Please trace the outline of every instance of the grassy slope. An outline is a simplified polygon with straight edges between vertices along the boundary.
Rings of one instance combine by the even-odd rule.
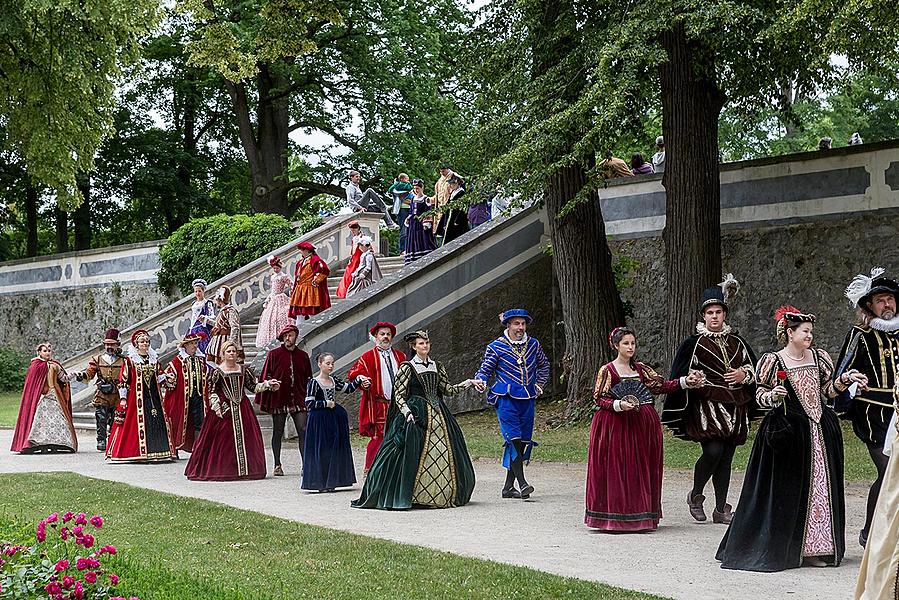
[[[0,427],[14,427],[17,416],[21,398],[21,392],[0,392]]]
[[[118,566],[128,583],[118,593],[137,594],[144,600],[183,600],[249,598],[256,600],[299,598],[419,598],[433,600],[440,598],[601,598],[611,600],[640,599],[651,600],[659,597],[561,577],[531,570],[305,525],[199,500],[183,498],[71,474],[0,475],[0,525],[14,517],[31,523],[53,511],[78,510],[101,513],[107,521],[97,541],[117,545],[125,556],[125,563]]]

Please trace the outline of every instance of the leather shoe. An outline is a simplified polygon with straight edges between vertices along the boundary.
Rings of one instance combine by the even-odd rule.
[[[502,499],[508,499],[512,498],[517,499],[521,498],[521,495],[519,491],[513,487],[514,488],[508,489],[502,489]]]
[[[528,499],[535,489],[532,485],[528,484],[521,488],[520,493],[520,499]]]
[[[701,494],[696,496],[692,496],[692,492],[688,490],[687,501],[691,516],[698,522],[703,522],[707,520],[707,517],[704,511],[703,505],[705,498],[705,496]]]
[[[858,541],[862,548],[865,548],[868,540],[868,532],[864,530],[860,530]]]
[[[274,467],[273,471],[273,475],[276,476],[284,476],[284,474],[283,469],[281,465],[278,465]]]
[[[720,524],[730,524],[733,518],[732,507],[730,504],[726,504],[723,512],[720,512],[715,509],[713,511],[713,523]]]

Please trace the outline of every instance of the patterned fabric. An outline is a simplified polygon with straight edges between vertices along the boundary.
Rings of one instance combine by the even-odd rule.
[[[812,464],[812,476],[810,484],[810,492],[809,509],[806,526],[803,556],[828,556],[834,554],[834,546],[830,505],[830,492],[820,425],[815,421],[811,428],[813,457]]]
[[[278,335],[290,322],[289,311],[292,280],[286,273],[279,273],[272,276],[270,292],[263,312],[260,317],[255,344],[256,348],[263,348],[273,341]]]
[[[63,412],[52,388],[46,395],[42,396],[37,405],[28,440],[31,447],[46,446],[64,447],[75,452],[75,445],[68,421]]]
[[[76,373],[77,381],[82,382],[88,382],[96,376],[97,380],[97,387],[93,402],[93,406],[115,407],[119,402],[118,385],[124,363],[124,357],[119,354],[104,353],[91,357],[86,371]],[[107,388],[111,387],[111,391],[105,393],[100,389],[101,385]]]
[[[549,379],[550,371],[550,364],[538,340],[528,336],[522,343],[512,342],[504,335],[487,345],[484,358],[475,378],[487,382],[495,378],[487,393],[488,404],[495,405],[499,397],[506,396],[516,400],[533,399],[539,396]]]
[[[225,305],[220,311],[215,320],[215,325],[212,330],[212,336],[207,348],[206,352],[208,359],[215,364],[221,360],[220,352],[221,348],[225,341],[233,341],[242,353],[241,327],[238,310],[230,305]]]
[[[244,396],[244,390],[255,393],[257,386],[257,380],[251,368],[243,367],[239,372],[226,373],[220,369],[215,369],[212,374],[210,387],[219,402],[222,413],[232,412],[232,420],[233,438],[237,462],[237,477],[243,477],[248,475],[248,464],[246,443],[241,412],[241,406]]]
[[[382,278],[382,272],[372,251],[362,253],[359,264],[352,274],[352,278],[347,290],[347,297],[351,297],[354,294],[371,286]]]

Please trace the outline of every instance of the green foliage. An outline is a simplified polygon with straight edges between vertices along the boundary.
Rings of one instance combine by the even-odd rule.
[[[0,392],[15,391],[21,391],[26,372],[31,360],[27,355],[13,349],[0,347]]]
[[[193,279],[201,277],[211,282],[255,260],[290,241],[294,236],[290,223],[282,217],[275,215],[218,215],[192,220],[174,232],[160,251],[161,268],[158,274],[158,287],[165,292],[175,287],[185,294],[192,292],[190,284]]]
[[[381,239],[387,239],[389,246],[389,254],[393,256],[397,255],[399,251],[399,237],[400,233],[398,229],[392,229],[381,227],[379,231],[379,235]],[[379,252],[377,248],[374,251]]]
[[[155,0],[106,0],[96,3],[22,0],[4,3],[0,31],[4,43],[0,51],[0,116],[9,136],[4,142],[22,157],[30,176],[56,190],[61,206],[77,206],[81,199],[76,187],[76,174],[92,170],[95,152],[104,138],[110,134],[115,103],[115,81],[125,65],[137,59],[138,41],[155,24],[159,3]]]

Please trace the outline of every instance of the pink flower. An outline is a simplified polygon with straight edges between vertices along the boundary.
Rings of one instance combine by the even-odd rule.
[[[90,522],[94,527],[98,529],[102,528],[104,522],[102,517],[98,515],[95,515],[90,518]]]
[[[74,517],[74,513],[70,511],[64,514],[62,518],[63,523],[65,523],[73,519]]]
[[[75,598],[77,600],[81,600],[83,597],[83,585],[80,581],[76,582],[73,590],[71,594],[71,598]]]
[[[81,512],[76,515],[75,520],[75,524],[78,525],[86,525],[88,521],[85,513]]]
[[[102,547],[98,553],[98,554],[102,554],[104,553],[112,555],[116,555],[117,551],[116,547],[111,545],[107,545],[103,547]]]
[[[73,577],[66,575],[68,576],[64,576],[62,583],[64,589],[68,590],[69,589],[74,585],[75,581]]]
[[[45,585],[44,589],[47,593],[51,595],[55,595],[61,593],[62,587],[59,582],[54,580]]]
[[[110,584],[114,586],[118,584],[119,582],[119,577],[117,574],[111,573],[108,575],[110,582]]]
[[[55,569],[57,573],[61,572],[65,570],[69,567],[70,563],[67,559],[61,559],[57,563],[56,562]]]
[[[66,527],[62,527],[59,532],[60,538],[64,541],[68,540],[69,534],[69,529]]]
[[[82,544],[84,548],[90,548],[94,546],[95,540],[93,536],[89,534],[85,534],[81,539]]]
[[[46,533],[45,528],[46,526],[44,521],[40,521],[36,529],[36,538],[38,542],[44,542],[46,539]]]
[[[55,523],[58,519],[58,513],[52,513],[52,514],[48,516],[45,520],[46,523]]]
[[[78,557],[76,561],[76,568],[80,571],[90,568],[88,560],[87,558]]]
[[[84,574],[84,579],[86,583],[92,584],[96,583],[97,579],[97,574],[93,571],[89,571]]]
[[[73,535],[77,537],[83,535],[83,527],[81,526],[76,526],[71,530]]]

